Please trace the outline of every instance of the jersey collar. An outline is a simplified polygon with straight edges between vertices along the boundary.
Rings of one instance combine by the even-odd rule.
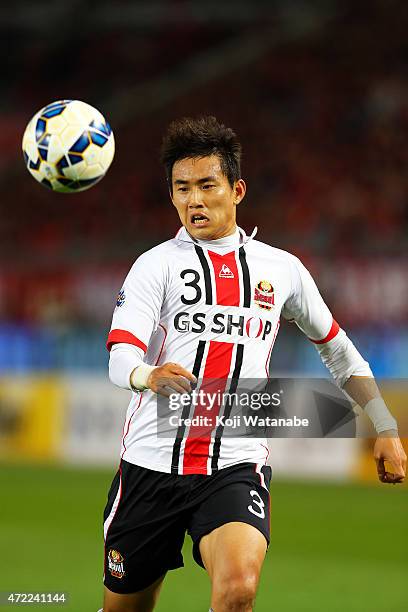
[[[211,245],[211,241],[199,241],[193,238],[188,232],[183,225],[178,231],[175,237],[175,239],[185,242],[188,242],[204,246],[210,249]],[[241,246],[245,245],[252,240],[255,236],[258,230],[257,225],[253,230],[249,237],[242,228],[238,227],[239,243],[235,246]]]

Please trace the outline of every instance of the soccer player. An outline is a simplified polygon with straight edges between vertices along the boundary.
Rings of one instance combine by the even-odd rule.
[[[215,612],[252,610],[270,534],[269,484],[272,470],[266,463],[268,450],[264,439],[223,437],[222,426],[197,437],[192,426],[181,424],[172,438],[157,436],[157,394],[190,393],[198,380],[219,392],[234,392],[240,379],[267,379],[269,363],[281,316],[294,321],[315,346],[336,381],[369,415],[378,434],[374,454],[380,481],[386,483],[403,482],[407,459],[397,433],[397,425],[380,395],[369,366],[333,318],[308,271],[295,256],[254,239],[255,231],[249,237],[236,223],[236,209],[245,196],[246,186],[240,172],[241,147],[234,132],[210,116],[197,119],[184,118],[171,124],[163,141],[162,155],[171,199],[183,224],[175,237],[142,254],[132,267],[120,291],[108,339],[110,379],[118,386],[133,391],[124,426],[120,467],[112,483],[104,515],[105,557],[105,587],[104,612],[146,612],[153,609],[167,571],[183,566],[181,550],[186,530],[193,540],[193,557],[208,572],[211,582],[211,607]],[[186,408],[198,416],[200,405]],[[393,472],[386,471],[384,460],[393,465]]]

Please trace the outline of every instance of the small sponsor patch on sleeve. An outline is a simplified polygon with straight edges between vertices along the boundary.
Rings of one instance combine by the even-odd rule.
[[[116,305],[117,307],[121,307],[124,303],[126,298],[124,289],[122,288],[119,292],[117,296]]]

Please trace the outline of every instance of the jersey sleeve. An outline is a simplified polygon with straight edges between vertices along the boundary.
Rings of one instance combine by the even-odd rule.
[[[150,251],[140,256],[133,265],[118,295],[117,302],[113,315],[111,329],[108,336],[107,345],[109,351],[114,343],[125,343],[133,345],[141,349],[146,353],[151,336],[158,326],[166,287],[166,271],[163,262]]]
[[[328,342],[338,334],[339,330],[339,325],[334,319],[329,309],[325,303],[312,277],[304,265],[296,257],[292,256],[290,261],[291,271],[291,292],[283,307],[282,314],[287,320],[295,322],[301,330],[310,340],[316,344],[323,344]]]

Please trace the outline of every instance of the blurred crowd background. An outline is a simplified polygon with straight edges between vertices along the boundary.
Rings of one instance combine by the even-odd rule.
[[[239,223],[249,234],[257,224],[259,239],[294,253],[309,267],[334,315],[369,359],[377,376],[405,376],[408,351],[408,285],[406,269],[408,246],[408,150],[405,145],[408,126],[408,48],[403,0],[381,0],[359,3],[351,0],[227,2],[142,1],[90,2],[85,13],[77,0],[58,2],[19,2],[21,10],[1,8],[0,47],[3,56],[0,110],[0,183],[1,195],[0,254],[0,371],[17,372],[60,369],[103,370],[108,360],[103,347],[117,293],[130,266],[140,252],[174,235],[180,223],[170,202],[158,157],[162,134],[171,119],[184,115],[213,114],[240,134],[244,152],[242,170],[249,192],[239,211]],[[24,168],[19,144],[27,121],[41,106],[60,98],[82,99],[101,109],[114,129],[117,148],[114,164],[101,184],[82,194],[62,195],[49,192],[35,183]],[[321,372],[319,361],[298,332],[285,324],[273,361],[276,371]]]

